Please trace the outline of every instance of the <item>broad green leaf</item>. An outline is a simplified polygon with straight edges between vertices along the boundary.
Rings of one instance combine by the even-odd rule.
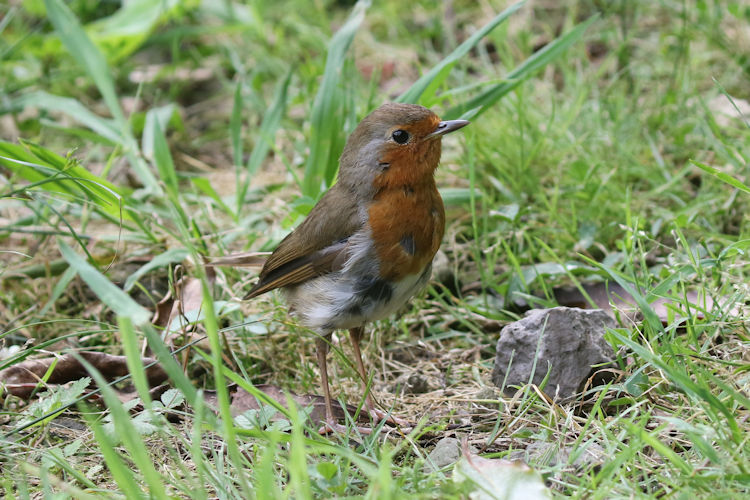
[[[107,56],[110,61],[117,61],[131,54],[143,44],[156,26],[171,14],[178,7],[182,8],[191,3],[178,0],[130,0],[122,3],[122,7],[114,13],[87,26],[88,33]]]
[[[176,408],[180,406],[185,400],[185,396],[180,390],[175,388],[167,389],[160,397],[160,402],[167,408]]]
[[[74,402],[86,389],[92,380],[87,377],[82,377],[66,387],[56,386],[52,386],[47,390],[38,395],[38,399],[28,406],[24,411],[25,418],[16,423],[19,426],[25,426],[29,428],[45,424],[55,419],[66,406]],[[44,387],[51,374],[55,369],[56,359],[51,365],[40,382],[40,387]]]

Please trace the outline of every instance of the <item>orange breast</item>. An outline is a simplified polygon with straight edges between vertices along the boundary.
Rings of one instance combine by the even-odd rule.
[[[445,223],[444,207],[433,179],[429,178],[418,184],[387,188],[378,193],[369,209],[369,221],[381,270],[381,277],[388,280],[397,281],[408,275],[421,273],[432,260],[440,245],[444,231]]]

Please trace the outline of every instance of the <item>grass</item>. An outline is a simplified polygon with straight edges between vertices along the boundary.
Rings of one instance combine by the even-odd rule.
[[[151,2],[110,3],[48,0],[0,6],[0,261],[1,369],[15,366],[32,356],[91,349],[126,355],[136,398],[122,404],[123,382],[108,385],[95,368],[88,373],[101,396],[83,398],[85,382],[72,386],[49,385],[50,367],[29,402],[5,394],[0,419],[0,488],[6,498],[172,497],[197,498],[371,497],[465,498],[473,486],[452,481],[451,466],[433,473],[423,468],[436,441],[445,436],[465,438],[487,458],[525,458],[555,497],[739,498],[750,490],[747,301],[749,116],[736,113],[747,105],[749,10],[737,1],[629,2],[531,2],[515,7],[503,2],[303,2],[296,0],[251,3]],[[238,304],[253,275],[241,269],[221,269],[215,278],[204,274],[199,256],[271,249],[307,212],[334,178],[338,153],[358,120],[383,101],[400,100],[426,104],[445,117],[471,116],[472,126],[446,140],[438,180],[448,208],[448,225],[434,284],[400,316],[374,325],[364,350],[376,398],[399,415],[426,418],[414,433],[362,435],[321,437],[295,404],[233,416],[229,382],[263,398],[255,386],[267,382],[298,393],[318,393],[312,335],[297,326],[275,294]],[[587,390],[586,403],[553,403],[531,386],[503,396],[489,382],[499,328],[532,307],[554,306],[556,288],[615,282],[633,295],[640,315],[619,314],[619,327],[606,335],[619,357],[616,382]],[[182,274],[201,280],[205,306],[190,313],[198,339],[174,356],[149,316]],[[333,392],[349,404],[361,404],[354,368],[334,341]],[[147,345],[169,376],[173,392],[151,393],[139,357]],[[421,394],[402,391],[411,377],[426,386]]]

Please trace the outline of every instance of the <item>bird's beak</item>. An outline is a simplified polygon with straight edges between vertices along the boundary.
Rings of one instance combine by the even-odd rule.
[[[436,129],[425,137],[427,139],[433,139],[442,137],[444,135],[457,130],[471,123],[467,120],[449,120],[447,121],[441,121],[438,125]]]

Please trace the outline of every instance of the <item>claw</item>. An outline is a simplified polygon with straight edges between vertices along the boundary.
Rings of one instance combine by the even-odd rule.
[[[415,424],[407,420],[383,411],[374,407],[368,409],[369,416],[375,421],[379,423],[383,421],[391,426],[409,428],[413,428]]]

